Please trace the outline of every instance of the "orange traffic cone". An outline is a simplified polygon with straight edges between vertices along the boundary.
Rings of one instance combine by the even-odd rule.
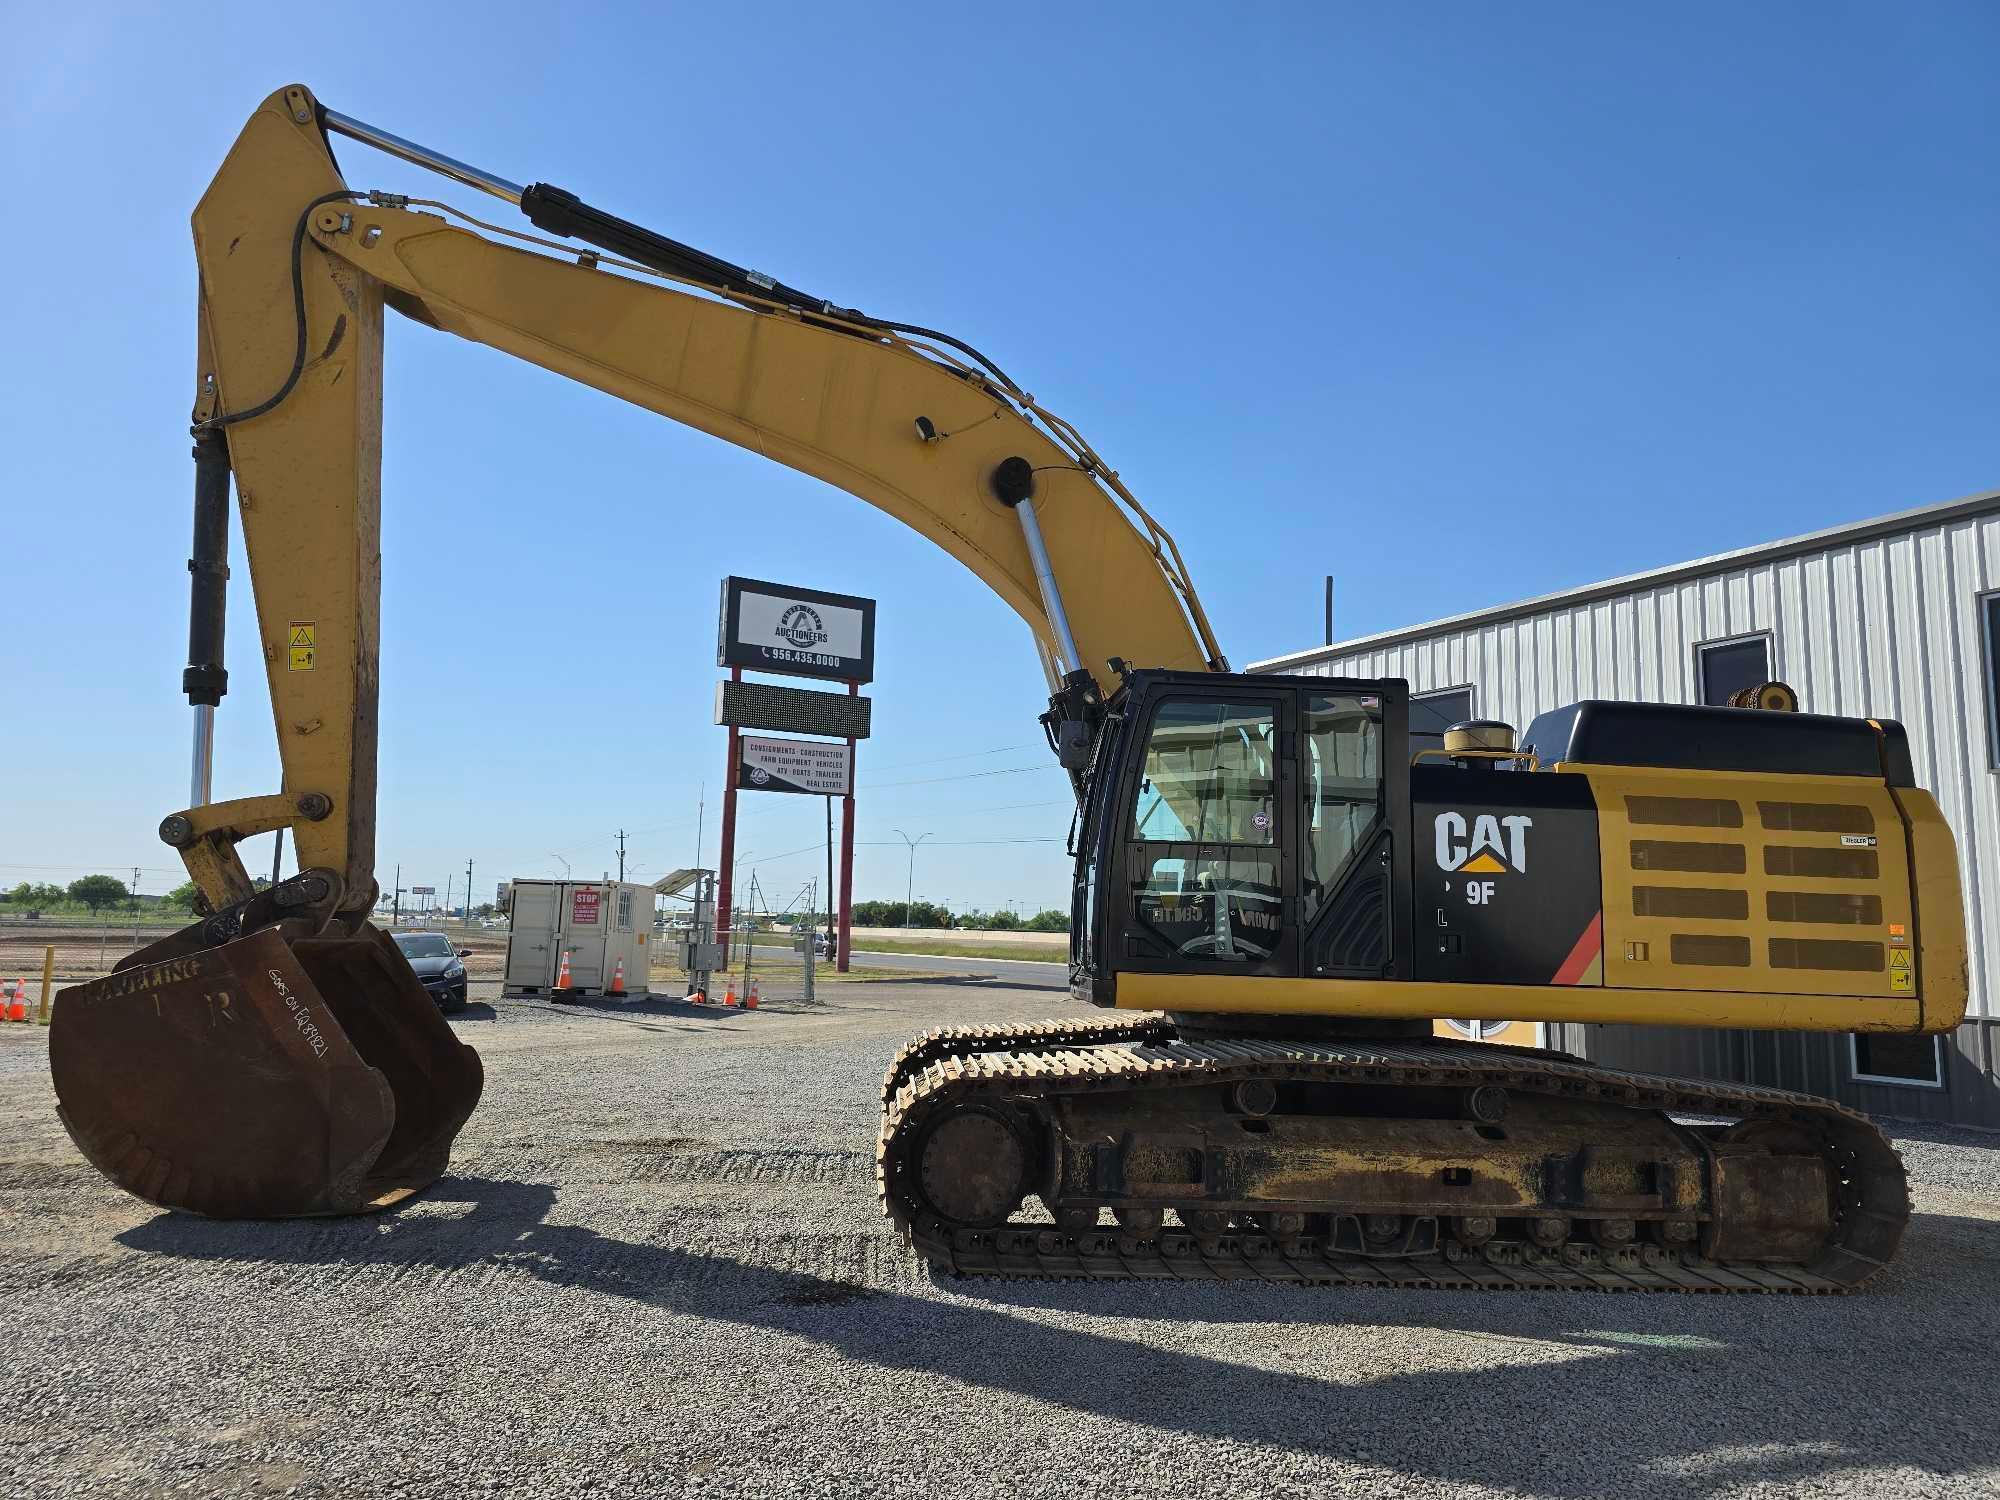
[[[6,1020],[13,1022],[24,1022],[28,1021],[25,981],[18,979],[11,982],[11,991],[6,1008]]]
[[[688,1002],[696,1004],[706,1004],[706,998],[704,992],[698,988],[691,990],[685,998]]]
[[[622,998],[626,996],[625,981],[625,968],[624,961],[621,955],[617,961],[610,987],[605,992],[607,996]]]
[[[570,957],[570,950],[564,949],[562,953],[557,977],[553,992],[558,994],[569,992],[574,988],[571,972]]]
[[[738,1004],[732,980],[727,984],[724,998],[722,1003],[726,1007],[734,1007]]]
[[[743,1002],[744,1008],[756,1008],[760,1005],[759,982],[753,978],[747,982],[746,992]]]

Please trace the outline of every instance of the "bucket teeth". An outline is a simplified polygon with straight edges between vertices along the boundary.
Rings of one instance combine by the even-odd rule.
[[[147,1202],[216,1217],[280,1217],[364,1212],[428,1186],[446,1167],[452,1141],[479,1099],[484,1075],[476,1052],[456,1039],[387,935],[366,927],[359,936],[288,941],[269,928],[216,946],[132,966],[57,994],[49,1055],[63,1123],[86,1158],[110,1179]]]

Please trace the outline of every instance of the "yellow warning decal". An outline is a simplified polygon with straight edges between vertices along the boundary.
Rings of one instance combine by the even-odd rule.
[[[1911,968],[1911,956],[1908,949],[1898,948],[1890,950],[1889,957],[1891,970],[1907,970]]]
[[[1482,854],[1459,867],[1461,874],[1506,873],[1506,867],[1491,854]]]
[[[1913,988],[1913,976],[1910,970],[1904,969],[1890,971],[1890,987],[1893,992],[1910,992]]]
[[[291,621],[288,626],[288,670],[295,672],[314,670],[316,657],[316,621]]]

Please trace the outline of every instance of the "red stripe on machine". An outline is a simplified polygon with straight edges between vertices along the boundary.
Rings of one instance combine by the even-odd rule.
[[[1579,982],[1601,952],[1603,920],[1601,910],[1592,919],[1565,960],[1554,975],[1551,983],[1561,985],[1573,985]]]

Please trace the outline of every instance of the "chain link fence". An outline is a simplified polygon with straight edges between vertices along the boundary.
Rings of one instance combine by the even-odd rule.
[[[737,932],[730,948],[729,967],[711,975],[707,1000],[724,1004],[731,995],[739,1002],[755,993],[760,1004],[821,1004],[819,973],[825,962],[814,935],[778,931]],[[679,998],[687,994],[690,977],[681,964],[680,934],[664,934],[654,948],[650,984],[655,998]]]

